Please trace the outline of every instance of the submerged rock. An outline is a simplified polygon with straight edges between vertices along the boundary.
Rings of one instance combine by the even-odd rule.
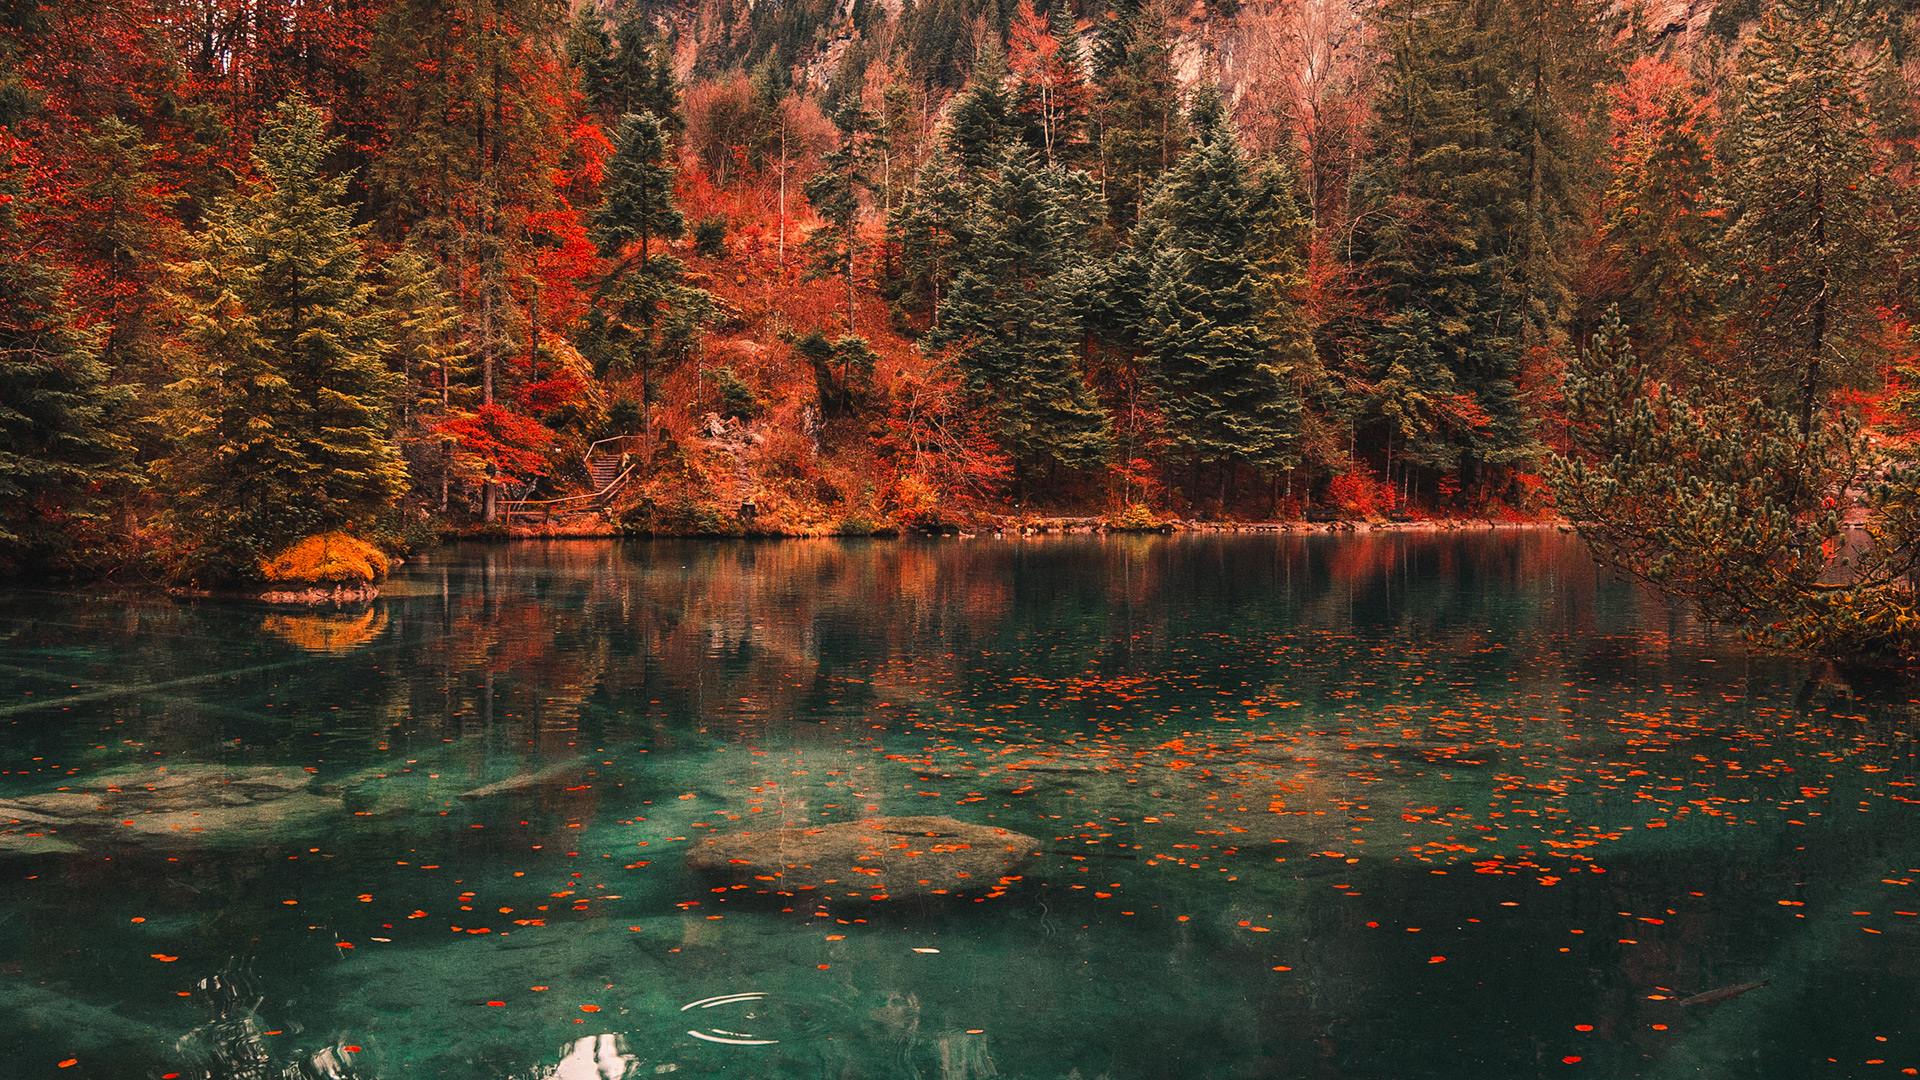
[[[884,817],[812,827],[736,833],[712,837],[688,853],[689,869],[758,886],[761,892],[793,893],[802,890],[887,898],[998,889],[1006,878],[1018,874],[1041,848],[1039,840],[1010,830],[930,816],[926,817]]]
[[[341,809],[340,799],[309,791],[310,777],[300,771],[271,766],[232,768],[216,765],[178,765],[111,773],[77,781],[64,790],[0,800],[0,854],[74,850],[89,840],[122,840],[161,845],[192,845],[218,839],[257,839],[281,823]]]

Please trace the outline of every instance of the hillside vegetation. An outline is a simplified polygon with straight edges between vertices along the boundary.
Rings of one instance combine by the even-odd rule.
[[[1778,432],[1801,497],[1856,503],[1903,449],[1911,420],[1915,103],[1905,11],[1852,0],[1619,9],[1597,0],[1387,0],[1365,9],[1325,0],[1045,0],[564,5],[550,0],[249,0],[245,3],[77,2],[13,10],[0,27],[0,554],[14,570],[249,582],[301,539],[344,532],[398,551],[450,532],[839,533],[974,527],[1010,514],[1079,514],[1139,525],[1161,518],[1532,517],[1552,512],[1549,474],[1577,520],[1647,521],[1686,500],[1687,474],[1621,502],[1636,440],[1734,402],[1776,411],[1728,430]],[[1690,528],[1683,543],[1740,547],[1766,567],[1826,543],[1797,502],[1765,542]],[[1626,413],[1650,396],[1680,409],[1635,430]]]

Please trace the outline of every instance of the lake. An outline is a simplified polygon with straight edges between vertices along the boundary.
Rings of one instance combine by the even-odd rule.
[[[0,1076],[73,1078],[466,1077],[1042,1078],[1896,1076],[1920,1070],[1920,815],[1913,683],[1891,675],[1767,655],[1592,567],[1577,539],[1547,528],[1449,533],[743,542],[563,542],[447,547],[407,561],[369,612],[322,613],[88,591],[10,591],[0,609]],[[975,888],[869,893],[850,877],[788,890],[777,874],[716,877],[688,870],[687,853],[716,835],[857,823],[883,817],[944,817],[1034,840],[1033,861]]]

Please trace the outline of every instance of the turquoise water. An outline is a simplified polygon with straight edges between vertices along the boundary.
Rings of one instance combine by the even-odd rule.
[[[0,603],[0,1055],[5,1077],[475,1077],[1162,1077],[1895,1076],[1920,1066],[1920,844],[1913,685],[1892,676],[1761,656],[1592,569],[1577,541],[1547,529],[1473,534],[736,543],[563,543],[445,548],[407,563],[370,613],[312,614],[101,593],[12,591]],[[687,849],[713,833],[934,814],[1031,834],[1045,851],[1017,878],[980,893],[888,897],[735,889],[686,870]],[[1692,994],[1765,981],[1728,1000],[1681,1006]]]

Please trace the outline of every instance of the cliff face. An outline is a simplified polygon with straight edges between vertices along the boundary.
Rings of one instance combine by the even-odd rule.
[[[1378,0],[1247,0],[1230,15],[1222,15],[1209,0],[1175,0],[1176,58],[1182,82],[1192,84],[1210,64],[1228,99],[1242,108],[1270,109],[1269,101],[1306,97],[1340,81],[1361,57],[1366,16]],[[916,9],[908,0],[818,0],[810,6],[819,18],[802,45],[792,51],[796,81],[813,89],[824,89],[840,76],[842,59],[864,39],[867,54],[892,51],[907,36],[928,30],[925,18],[909,27]],[[725,53],[760,55],[750,27],[780,19],[783,30],[791,32],[794,0],[782,14],[782,0],[696,0],[688,5],[658,8],[653,20],[675,35],[681,77],[693,77],[700,60]],[[1619,13],[1638,20],[1648,38],[1669,51],[1689,51],[1700,41],[1715,10],[1715,0],[1615,0]],[[957,0],[956,9],[979,8],[962,35],[977,43],[986,34],[992,0]],[[1090,55],[1095,43],[1097,19],[1078,18],[1084,54]],[[1731,8],[1755,7],[1753,0],[1732,0]],[[922,12],[942,0],[919,0]],[[1731,9],[1728,16],[1741,22],[1750,21]]]

